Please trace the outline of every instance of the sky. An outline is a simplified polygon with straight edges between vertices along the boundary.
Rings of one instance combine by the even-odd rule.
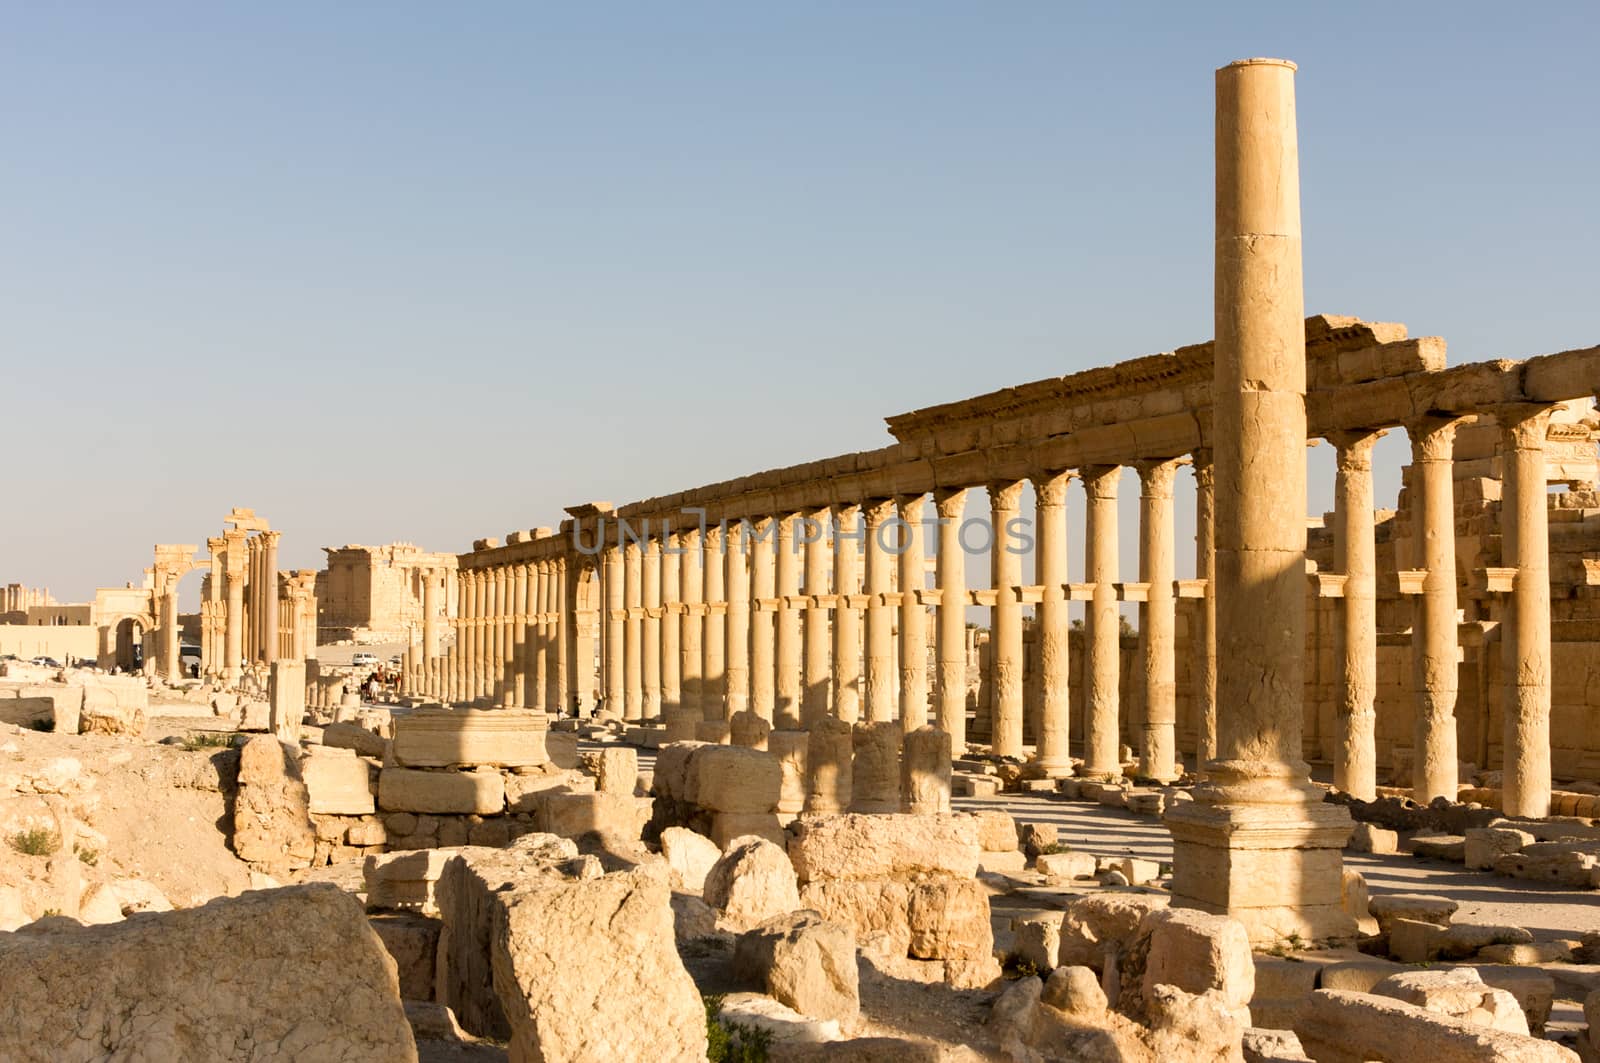
[[[1600,8],[1593,4],[1081,5],[1058,3],[685,4],[32,4],[0,2],[0,219],[0,581],[49,586],[65,602],[139,578],[155,543],[204,543],[233,505],[251,506],[282,532],[282,567],[322,567],[321,546],[399,541],[462,552],[473,539],[560,521],[564,506],[601,498],[618,503],[889,442],[884,416],[1204,340],[1211,334],[1213,68],[1257,54],[1296,60],[1307,311],[1357,315],[1448,338],[1451,363],[1532,355],[1599,343]],[[1402,434],[1379,444],[1378,501],[1391,506],[1408,449]],[[1309,513],[1331,508],[1332,452],[1312,451]],[[1132,579],[1137,488],[1130,473],[1123,489],[1124,578]],[[1193,530],[1180,492],[1180,537]]]

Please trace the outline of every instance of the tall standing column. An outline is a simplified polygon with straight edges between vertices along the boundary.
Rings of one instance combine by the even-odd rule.
[[[1550,726],[1551,698],[1551,648],[1547,471],[1544,448],[1550,410],[1548,406],[1522,405],[1499,408],[1496,415],[1502,426],[1503,499],[1502,538],[1503,564],[1515,569],[1510,597],[1504,605],[1502,635],[1506,687],[1503,748],[1503,810],[1507,816],[1544,817],[1550,815],[1551,775]]]
[[[487,700],[492,698],[494,691],[494,678],[491,663],[493,636],[491,628],[495,605],[493,575],[486,567],[474,573],[477,584],[474,648],[475,668],[477,680],[474,698]]]
[[[224,646],[225,650],[222,673],[229,687],[237,684],[241,675],[241,663],[244,651],[244,586],[248,563],[246,540],[241,533],[231,532],[225,536],[225,563],[227,607],[225,622]]]
[[[660,715],[665,719],[676,716],[682,707],[681,676],[681,639],[683,623],[680,588],[681,581],[680,564],[682,557],[681,537],[665,529],[658,545],[660,553],[659,597],[658,606],[661,614],[659,624]]]
[[[440,570],[430,568],[422,570],[423,586],[423,653],[426,660],[431,661],[440,655],[440,612],[438,599],[440,587]]]
[[[225,571],[224,551],[226,539],[219,537],[207,538],[207,545],[210,555],[210,577],[206,587],[206,603],[209,615],[205,616],[202,667],[203,673],[208,679],[219,675],[222,670],[220,666],[226,659],[223,634],[225,623],[223,612],[225,597]]]
[[[1006,481],[989,484],[992,528],[991,568],[995,602],[992,611],[990,646],[993,690],[992,749],[996,756],[1021,757],[1023,753],[1024,678],[1024,653],[1020,593],[1021,580],[1021,553],[1010,532],[1012,522],[1018,518],[1022,481]]]
[[[677,533],[679,549],[680,599],[684,606],[679,646],[681,655],[681,699],[683,707],[695,719],[704,719],[703,694],[704,634],[706,621],[704,605],[704,577],[701,554],[701,535],[698,529],[690,529]]]
[[[829,681],[831,670],[829,611],[822,605],[828,593],[829,542],[825,533],[829,514],[826,509],[804,513],[804,592],[809,601],[804,614],[804,670],[801,710],[802,726],[809,728],[828,715]]]
[[[775,595],[774,542],[777,532],[777,522],[767,516],[750,521],[749,542],[750,576],[749,647],[749,708],[764,720],[774,720],[775,694],[775,616],[770,604]]]
[[[602,717],[620,719],[623,715],[625,698],[624,661],[625,616],[626,607],[623,551],[621,545],[608,543],[603,550],[603,566],[604,672]]]
[[[647,719],[660,719],[662,707],[661,609],[662,605],[661,540],[655,536],[649,536],[642,547],[641,576],[642,615],[640,621],[640,647],[642,679],[641,717]]]
[[[1334,769],[1334,787],[1365,802],[1376,799],[1375,703],[1377,675],[1376,554],[1371,453],[1382,431],[1338,433],[1329,439],[1336,446],[1336,471],[1334,533],[1335,566],[1344,576],[1339,623],[1335,629],[1335,648],[1337,661],[1339,738]]]
[[[497,565],[488,574],[490,595],[488,616],[489,680],[489,695],[492,699],[491,703],[498,706],[504,703],[508,678],[505,666],[506,633],[505,616],[509,596],[507,588],[507,572],[504,566]]]
[[[530,677],[532,650],[528,636],[533,610],[530,606],[530,594],[537,593],[537,574],[531,576],[529,563],[519,563],[512,569],[512,607],[509,611],[511,615],[512,703],[520,708],[532,705]]]
[[[276,531],[264,532],[263,565],[264,600],[263,605],[263,658],[269,665],[280,657],[279,634],[280,617],[279,612],[278,544],[281,533]]]
[[[1034,478],[1036,505],[1036,579],[1043,589],[1037,611],[1038,655],[1042,684],[1042,698],[1035,768],[1046,777],[1064,777],[1072,774],[1069,741],[1070,620],[1067,593],[1067,545],[1065,503],[1070,473],[1057,471]]]
[[[1176,751],[1176,600],[1174,595],[1175,561],[1173,487],[1179,460],[1142,461],[1137,466],[1141,481],[1140,578],[1147,586],[1145,601],[1140,607],[1140,655],[1144,681],[1145,707],[1140,762],[1140,774],[1167,783],[1182,775]]]
[[[642,718],[643,694],[642,611],[643,599],[642,576],[643,563],[640,543],[629,540],[623,550],[623,577],[625,618],[623,636],[624,670],[624,696],[622,717],[626,720],[636,721]]]
[[[960,526],[965,512],[966,488],[946,488],[936,492],[935,499],[939,520],[936,553],[936,575],[940,596],[937,617],[936,642],[937,675],[936,680],[937,726],[951,736],[953,754],[959,756],[965,752],[966,733],[967,653],[966,611],[967,597],[965,558],[960,539]]]
[[[775,566],[775,592],[778,603],[775,619],[775,690],[774,721],[776,729],[793,730],[800,727],[801,659],[801,611],[794,607],[793,602],[799,594],[800,572],[800,557],[796,534],[797,515],[784,513],[778,520]]]
[[[562,712],[561,704],[550,696],[557,651],[555,638],[554,561],[534,561],[528,568],[528,595],[525,607],[526,679],[527,706],[541,712]]]
[[[476,698],[478,691],[478,672],[476,654],[478,630],[479,573],[473,569],[462,572],[463,586],[462,612],[458,632],[457,654],[460,659],[460,682],[459,701],[469,703]]]
[[[1351,823],[1347,810],[1324,802],[1301,755],[1306,614],[1305,531],[1306,440],[1304,331],[1292,64],[1277,60],[1246,60],[1217,72],[1216,335],[1212,438],[1215,445],[1218,755],[1194,798],[1166,814],[1174,842],[1173,903],[1228,915],[1242,922],[1254,943],[1267,943],[1295,933],[1309,940],[1350,938],[1355,924],[1341,906],[1342,856]]]
[[[730,718],[731,714],[727,708],[728,689],[726,671],[727,619],[729,604],[725,589],[727,563],[723,553],[726,540],[725,530],[719,527],[707,527],[703,533],[704,555],[702,560],[704,621],[702,636],[701,719],[712,722]]]
[[[1119,562],[1117,516],[1117,488],[1121,470],[1119,466],[1095,465],[1081,470],[1087,500],[1086,515],[1087,579],[1095,585],[1085,618],[1086,676],[1084,758],[1081,774],[1094,778],[1116,778],[1122,774],[1119,733],[1121,616],[1115,586],[1119,579]]]
[[[1196,575],[1203,583],[1203,596],[1197,601],[1194,613],[1196,628],[1192,641],[1195,669],[1192,686],[1198,730],[1196,755],[1197,771],[1203,775],[1207,764],[1216,758],[1217,745],[1216,656],[1214,530],[1215,498],[1212,453],[1209,447],[1195,450],[1192,456],[1196,491]]]
[[[899,687],[899,712],[903,731],[909,733],[928,723],[928,697],[926,611],[917,594],[925,588],[924,551],[922,532],[925,495],[902,496],[897,502],[900,531],[898,566],[900,598],[898,655]]]
[[[464,640],[463,621],[466,609],[466,598],[465,573],[457,569],[450,577],[457,583],[457,615],[448,621],[453,633],[452,642],[446,661],[447,678],[444,701],[448,704],[455,704],[461,700],[462,681],[461,676],[462,648]]]
[[[863,534],[861,507],[855,504],[842,504],[835,509],[833,593],[835,597],[833,634],[832,715],[846,723],[854,723],[860,718],[862,695],[862,620],[860,610],[848,599],[861,593],[859,557]]]
[[[751,678],[750,671],[750,581],[746,561],[746,529],[744,521],[734,521],[725,528],[725,568],[724,593],[726,597],[724,671],[725,694],[723,707],[728,719],[749,707]]]
[[[588,683],[583,684],[584,693],[580,693],[574,661],[573,632],[577,628],[575,602],[569,595],[569,564],[563,557],[549,562],[549,579],[548,600],[550,604],[549,638],[545,703],[546,711],[565,716],[575,704],[587,697]]]
[[[1457,733],[1454,712],[1457,699],[1459,646],[1458,641],[1455,524],[1453,492],[1453,447],[1457,421],[1451,418],[1427,417],[1408,425],[1420,504],[1420,562],[1425,571],[1422,598],[1413,628],[1413,684],[1417,701],[1414,737],[1414,799],[1423,805],[1440,796],[1454,802],[1458,795]]]
[[[167,680],[174,683],[180,678],[179,610],[177,590],[178,576],[159,572],[157,578],[160,589],[160,615],[158,619],[161,632],[161,672]]]
[[[891,526],[895,517],[895,505],[892,500],[880,499],[867,502],[863,508],[865,520],[865,592],[867,596],[865,660],[865,719],[872,723],[892,720],[895,714],[893,625],[895,616],[885,598],[892,590],[894,560],[890,553],[888,536],[895,533]]]

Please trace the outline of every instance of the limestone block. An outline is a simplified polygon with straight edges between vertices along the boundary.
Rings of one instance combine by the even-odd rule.
[[[694,739],[699,742],[713,744],[729,744],[731,740],[731,730],[727,721],[710,721],[702,720],[695,725]]]
[[[925,815],[949,811],[951,791],[951,735],[931,725],[926,725],[903,735],[900,763],[900,790],[903,810],[909,813]]]
[[[652,777],[651,793],[679,801],[688,802],[688,777],[691,755],[705,743],[686,741],[665,744],[658,752]]]
[[[721,850],[725,850],[738,839],[745,836],[760,837],[783,849],[787,844],[787,836],[776,813],[731,813],[717,812],[712,815],[710,834],[712,842]]]
[[[1497,873],[1539,881],[1551,882],[1574,888],[1592,888],[1595,884],[1597,859],[1594,854],[1573,847],[1572,843],[1546,842],[1529,845],[1519,852],[1502,856],[1496,859],[1494,869]]]
[[[984,853],[1013,851],[1019,848],[1019,836],[1016,822],[1010,814],[997,810],[983,810],[972,813],[978,825],[978,839],[980,848]]]
[[[1063,918],[1060,963],[1067,965],[1079,965],[1101,970],[1108,952],[1119,952],[1131,946],[1144,917],[1152,911],[1167,907],[1170,898],[1162,894],[1114,893],[1088,896],[1070,903]]]
[[[1060,942],[1063,913],[1048,912],[1035,915],[1014,918],[1011,923],[1013,941],[1012,954],[1016,960],[1030,964],[1040,973],[1053,971],[1059,966]]]
[[[1030,859],[1035,859],[1058,844],[1059,834],[1057,827],[1049,823],[1024,823],[1020,825],[1018,836],[1021,848]]]
[[[737,992],[724,995],[718,1015],[719,1020],[727,1025],[746,1028],[766,1034],[771,1045],[769,1058],[779,1058],[789,1063],[796,1059],[796,1051],[812,1048],[825,1050],[821,1056],[801,1055],[799,1059],[820,1059],[831,1063],[836,1057],[835,1049],[844,1041],[838,1020],[810,1018],[765,993]]]
[[[581,755],[586,770],[596,778],[596,789],[600,792],[631,797],[636,791],[638,775],[637,750],[624,746],[616,746]]]
[[[303,759],[301,767],[308,795],[309,811],[316,814],[331,815],[369,815],[377,811],[369,780],[369,764],[351,751],[336,749],[320,749]]]
[[[890,951],[905,957],[909,948],[911,933],[909,922],[909,883],[903,879],[881,878],[872,880],[819,880],[806,883],[801,887],[800,902],[803,907],[817,911],[827,920],[851,927],[859,941],[882,936]]]
[[[1312,1063],[1310,1057],[1306,1055],[1297,1035],[1288,1029],[1246,1029],[1241,1036],[1241,1048],[1245,1063]]]
[[[736,813],[772,813],[776,811],[782,789],[782,769],[776,757],[765,752],[740,746],[706,745],[695,750],[690,757],[685,797],[689,802],[717,812]]]
[[[1056,967],[1046,980],[1041,996],[1041,1002],[1083,1023],[1098,1023],[1102,1021],[1109,1006],[1106,994],[1102,987],[1100,978],[1090,968],[1079,966]]]
[[[440,849],[422,849],[411,851],[368,855],[362,864],[368,910],[392,909],[414,911],[427,916],[437,916],[436,885],[443,874],[447,864],[455,855],[452,851]]]
[[[778,761],[781,772],[781,786],[777,812],[789,815],[797,814],[804,810],[808,793],[807,764],[810,736],[807,731],[791,730],[774,730],[768,735],[766,748]]]
[[[1197,995],[1217,990],[1224,1004],[1240,1018],[1242,1025],[1248,1026],[1248,1005],[1255,991],[1255,968],[1247,930],[1236,920],[1184,907],[1153,910],[1142,917],[1139,936],[1149,935],[1149,947],[1141,986],[1145,1000],[1153,999],[1155,986],[1167,984]]]
[[[1027,857],[1017,849],[1006,852],[983,852],[980,856],[980,872],[1009,875],[1019,875],[1027,870]]]
[[[509,1058],[557,1063],[633,1059],[685,1060],[706,1058],[705,1012],[699,994],[675,949],[669,887],[662,878],[640,869],[583,881],[541,881],[522,883],[484,899],[493,909],[490,957],[494,988],[511,1031]]]
[[[1291,958],[1259,955],[1254,958],[1255,988],[1249,1003],[1250,1021],[1257,1026],[1278,1029],[1290,1029],[1298,1013],[1318,984],[1320,965]]]
[[[978,825],[971,815],[945,813],[918,817],[850,814],[803,817],[794,824],[788,851],[802,882],[823,879],[868,879],[918,873],[936,873],[971,879],[976,873],[979,861]]]
[[[859,723],[855,725],[852,738],[852,811],[864,813],[892,813],[900,811],[900,774],[899,763],[902,732],[898,722],[889,721],[877,723]]]
[[[918,959],[971,960],[992,958],[994,945],[987,890],[974,878],[936,877],[911,883],[908,894],[909,953]]]
[[[283,659],[271,662],[268,682],[269,726],[279,740],[292,744],[299,743],[306,706],[306,670],[304,661],[296,659]]]
[[[751,710],[744,710],[733,715],[729,721],[730,738],[732,745],[766,751],[772,726],[771,722]]]
[[[794,867],[782,848],[764,839],[748,838],[739,841],[720,858],[707,874],[702,892],[705,902],[718,910],[734,925],[755,926],[773,917],[795,911],[801,907]]]
[[[458,766],[537,767],[550,761],[546,746],[548,719],[543,713],[519,710],[456,710],[434,709],[417,711],[394,720],[393,757],[400,766],[418,768],[444,768]]]
[[[820,814],[846,811],[851,803],[853,791],[853,741],[851,724],[830,716],[815,721],[809,730],[806,759],[807,789],[804,805],[805,812]]]
[[[0,969],[6,972],[7,991],[0,995],[0,1058],[25,1063],[67,1063],[97,1059],[191,1063],[213,1060],[289,1061],[323,1056],[353,1063],[416,1059],[416,1047],[401,1004],[395,967],[353,898],[330,884],[310,884],[216,899],[200,907],[145,916],[105,926],[0,935]],[[318,993],[285,993],[285,985],[320,987]]]
[[[505,809],[505,789],[503,777],[497,772],[429,771],[398,767],[384,767],[379,774],[379,806],[386,811],[444,814],[499,814]]]
[[[1377,923],[1371,916],[1369,908],[1370,895],[1365,878],[1361,873],[1346,867],[1342,872],[1341,893],[1341,907],[1356,923],[1357,928],[1365,933],[1376,933]]]
[[[1432,923],[1406,918],[1391,918],[1388,925],[1389,954],[1402,963],[1421,963],[1431,961],[1439,956],[1445,929]]]
[[[1413,855],[1419,857],[1459,863],[1465,860],[1464,838],[1450,835],[1437,835],[1414,838],[1410,845]]]
[[[87,686],[81,690],[81,705],[78,721],[78,732],[82,734],[95,734],[137,737],[144,733],[146,718],[144,709],[136,704],[126,704],[120,701],[114,692],[103,687]]]
[[[1398,834],[1394,831],[1389,830],[1364,822],[1357,822],[1354,827],[1346,847],[1353,851],[1380,854],[1393,854],[1398,852]]]
[[[1373,987],[1373,994],[1394,998],[1463,1023],[1483,1025],[1501,1031],[1526,1035],[1529,1031],[1527,1020],[1516,1000],[1509,992],[1487,986],[1475,970],[1466,967],[1446,970],[1413,971],[1391,975]]]
[[[1495,944],[1486,946],[1479,950],[1477,958],[1486,963],[1528,966],[1571,960],[1571,946],[1560,942],[1529,942],[1527,943]]]
[[[859,992],[855,935],[850,928],[826,921],[814,911],[799,911],[770,918],[739,938],[733,959],[734,977],[761,985],[766,992],[785,1005],[808,1017],[852,1024],[859,1013]]]
[[[695,891],[703,890],[705,878],[711,868],[721,857],[722,850],[707,837],[682,827],[669,827],[661,832],[661,846],[662,852],[682,888]]]
[[[249,699],[240,704],[238,730],[246,732],[265,732],[271,730],[271,707],[268,701]]]
[[[1417,1059],[1436,1063],[1576,1063],[1576,1054],[1552,1042],[1494,1030],[1486,1026],[1461,1024],[1416,1006],[1385,997],[1330,990],[1317,990],[1297,1022],[1295,1030],[1309,1054],[1320,1063],[1414,1063]]]
[[[1334,963],[1322,967],[1319,979],[1320,988],[1339,990],[1357,993],[1370,993],[1376,984],[1393,974],[1407,969],[1385,959],[1372,958]]]
[[[1447,928],[1437,941],[1439,956],[1444,959],[1458,960],[1471,958],[1484,948],[1496,945],[1528,944],[1533,941],[1531,933],[1521,927],[1456,923]]]
[[[578,768],[579,758],[578,738],[576,734],[568,733],[555,734],[547,733],[545,737],[545,748],[550,763],[562,770],[574,770]]]
[[[1128,885],[1139,886],[1154,882],[1160,875],[1160,864],[1155,861],[1126,857],[1115,860],[1111,869],[1121,873]]]
[[[1480,963],[1473,965],[1485,983],[1495,988],[1507,991],[1517,1000],[1527,1019],[1530,1032],[1535,1036],[1543,1036],[1546,1024],[1554,1004],[1555,984],[1550,974],[1538,969]]]
[[[343,748],[352,750],[362,756],[383,759],[386,754],[388,742],[380,736],[354,722],[335,722],[324,726],[322,737],[322,745],[330,748]]]
[[[233,849],[240,858],[275,875],[310,865],[315,849],[315,832],[310,821],[308,794],[298,764],[288,748],[270,734],[251,738],[241,749],[237,793],[234,804]]]
[[[638,841],[650,816],[649,800],[596,791],[591,793],[551,793],[544,799],[542,828],[545,832],[564,838],[577,838],[591,831]]]
[[[1092,854],[1079,852],[1041,853],[1034,861],[1036,870],[1051,880],[1058,881],[1093,878],[1098,870],[1098,862]]]
[[[1444,897],[1416,894],[1382,894],[1369,899],[1369,911],[1378,922],[1381,932],[1387,933],[1390,925],[1395,919],[1404,918],[1433,924],[1440,927],[1448,926],[1451,917],[1458,908],[1457,903]]]
[[[993,797],[999,794],[1001,787],[1000,781],[993,776],[958,773],[952,777],[952,795],[964,797]]]

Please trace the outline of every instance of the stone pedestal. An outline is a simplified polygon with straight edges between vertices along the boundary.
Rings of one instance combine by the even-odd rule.
[[[271,664],[269,678],[270,727],[280,740],[296,746],[300,739],[303,719],[306,709],[306,669],[303,660],[280,659]]]

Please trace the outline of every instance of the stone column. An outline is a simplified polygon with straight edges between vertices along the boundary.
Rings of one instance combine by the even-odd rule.
[[[679,645],[681,657],[680,674],[682,707],[696,719],[704,719],[703,694],[704,633],[706,620],[704,606],[704,577],[701,555],[701,534],[697,528],[677,533],[678,546],[683,552],[679,559],[680,589],[679,600],[684,604]]]
[[[804,513],[804,592],[809,600],[804,616],[804,673],[801,700],[801,719],[803,727],[809,728],[828,715],[831,664],[829,618],[830,612],[822,602],[830,592],[828,585],[829,545],[826,533],[829,510],[816,510]]]
[[[897,502],[900,531],[898,569],[900,595],[898,657],[899,687],[899,712],[903,731],[909,733],[926,725],[928,721],[928,700],[926,609],[918,599],[918,592],[925,588],[924,553],[922,534],[925,495],[902,496]]]
[[[1166,813],[1174,844],[1173,902],[1240,919],[1257,945],[1297,934],[1310,941],[1353,937],[1354,921],[1341,907],[1342,859],[1351,821],[1345,808],[1324,803],[1301,756],[1306,612],[1305,542],[1305,365],[1297,165],[1294,128],[1293,63],[1247,59],[1217,72],[1216,324],[1213,435],[1215,450],[1218,755],[1194,798]]]
[[[438,598],[441,574],[439,570],[430,568],[423,570],[423,652],[425,659],[430,661],[439,656],[440,650],[440,631],[439,627],[440,613]]]
[[[659,627],[660,715],[665,719],[675,716],[682,707],[681,678],[681,644],[682,622],[680,587],[681,537],[664,528],[658,547],[660,552],[659,605],[661,612]]]
[[[246,596],[244,609],[241,616],[241,625],[243,641],[242,661],[252,663],[257,659],[257,640],[259,628],[258,606],[259,602],[259,541],[245,533],[242,543],[242,552],[244,556],[244,572],[242,578]]]
[[[867,596],[865,658],[865,720],[870,723],[890,721],[895,715],[893,626],[894,613],[883,597],[892,592],[894,559],[889,550],[894,530],[884,528],[895,520],[894,500],[878,499],[867,502],[863,508],[865,523],[865,592]]]
[[[504,566],[497,565],[489,572],[490,588],[488,627],[489,641],[489,672],[490,678],[489,693],[494,705],[504,705],[509,678],[505,665],[506,635],[507,631],[505,620],[509,598],[507,583],[508,573]]]
[[[530,580],[529,564],[521,563],[513,567],[511,578],[512,606],[509,612],[512,623],[511,634],[511,690],[512,704],[521,707],[529,706],[532,702],[529,678],[532,652],[528,637],[530,623],[533,611],[529,604],[530,584],[537,590],[537,575]]]
[[[1168,783],[1182,775],[1176,752],[1176,600],[1174,595],[1175,561],[1173,486],[1179,460],[1142,461],[1137,465],[1141,482],[1140,580],[1147,584],[1146,599],[1140,606],[1140,654],[1144,683],[1145,706],[1140,763],[1140,775]]]
[[[992,748],[996,756],[1021,757],[1023,753],[1024,679],[1024,653],[1020,597],[1021,563],[1019,544],[1013,541],[1009,531],[1012,521],[1018,518],[1022,481],[1006,481],[989,484],[992,523],[991,568],[995,599],[991,622],[991,658],[993,699]]]
[[[833,633],[832,716],[847,723],[855,723],[860,717],[862,694],[862,621],[860,610],[847,599],[861,593],[859,562],[862,533],[862,515],[860,505],[844,504],[835,508],[836,528],[834,540],[833,592],[835,596]]]
[[[1042,684],[1042,699],[1035,769],[1049,779],[1072,775],[1069,741],[1070,620],[1067,593],[1067,546],[1065,502],[1070,473],[1064,472],[1042,474],[1033,480],[1036,500],[1036,579],[1043,591],[1037,610],[1038,654]]]
[[[279,634],[279,621],[278,541],[282,532],[271,531],[263,533],[263,578],[264,584],[263,621],[263,658],[269,665],[280,657]]]
[[[1551,694],[1551,648],[1547,472],[1544,448],[1550,408],[1546,406],[1522,405],[1499,408],[1496,415],[1502,426],[1502,564],[1515,569],[1511,593],[1503,608],[1501,625],[1505,680],[1503,758],[1503,811],[1509,816],[1541,818],[1550,815],[1551,773],[1550,730]]]
[[[748,535],[750,572],[749,602],[749,709],[762,719],[771,723],[774,718],[775,696],[775,627],[771,601],[775,595],[774,543],[777,533],[777,522],[771,517],[760,517],[751,521]]]
[[[459,659],[459,677],[458,702],[471,702],[477,693],[477,673],[475,656],[477,629],[478,573],[472,570],[461,572],[462,587],[461,614],[459,618],[456,652]]]
[[[244,651],[244,588],[248,564],[246,541],[243,533],[231,532],[225,535],[225,564],[227,611],[225,616],[224,659],[221,671],[228,686],[237,685],[241,675],[241,663]]]
[[[562,712],[561,704],[551,698],[552,677],[557,651],[554,634],[556,629],[555,618],[553,561],[535,561],[529,566],[528,583],[528,596],[525,607],[526,643],[525,683],[527,698],[524,704],[538,712]]]
[[[702,635],[701,713],[703,721],[712,722],[728,719],[731,715],[726,705],[728,692],[726,670],[727,622],[729,605],[725,589],[726,561],[724,556],[725,532],[721,527],[707,527],[704,532],[704,556],[702,561],[704,620]]]
[[[623,634],[624,660],[624,696],[622,717],[627,721],[636,721],[642,719],[643,697],[643,655],[642,648],[643,628],[642,617],[643,595],[642,579],[643,562],[641,545],[629,540],[623,549],[624,569],[623,577],[626,615]]]
[[[626,608],[623,551],[619,544],[607,543],[602,551],[602,579],[604,634],[603,706],[600,715],[605,718],[622,719],[625,699],[624,663],[625,613]],[[577,663],[581,670],[583,663],[580,659]]]
[[[1121,617],[1115,585],[1119,579],[1119,560],[1117,518],[1117,488],[1121,470],[1119,466],[1097,465],[1083,468],[1082,477],[1087,499],[1086,540],[1086,577],[1094,586],[1085,621],[1085,723],[1083,776],[1106,779],[1122,775],[1119,726]]]
[[[1423,805],[1440,796],[1454,802],[1458,794],[1457,734],[1454,713],[1457,696],[1459,661],[1453,473],[1453,446],[1458,420],[1444,417],[1425,417],[1407,426],[1413,449],[1414,488],[1420,504],[1416,506],[1420,565],[1426,572],[1421,600],[1415,611],[1413,627],[1413,686],[1417,700],[1414,739],[1414,799]]]
[[[775,616],[775,682],[774,725],[776,729],[795,730],[800,728],[801,664],[801,612],[791,604],[799,594],[800,570],[800,555],[795,533],[797,516],[793,514],[782,514],[778,522],[775,564],[775,592],[779,602]]]
[[[661,583],[661,543],[659,537],[649,536],[642,545],[641,572],[641,591],[643,614],[640,619],[642,684],[641,716],[645,719],[660,719],[662,707],[662,667],[661,648],[662,626],[660,612],[662,604]]]
[[[157,577],[161,592],[159,601],[160,613],[158,620],[161,626],[161,659],[162,673],[169,682],[177,682],[180,677],[179,611],[177,590],[178,576],[166,573],[158,573]]]
[[[1192,688],[1197,724],[1197,771],[1203,774],[1207,763],[1215,759],[1217,730],[1214,529],[1215,498],[1212,454],[1209,448],[1195,450],[1192,456],[1196,490],[1196,575],[1204,584],[1203,597],[1197,601],[1194,616],[1196,625],[1192,640],[1195,668]]]
[[[492,571],[486,568],[475,572],[478,583],[475,646],[475,658],[478,680],[475,698],[492,699],[495,692],[495,679],[491,656],[493,649],[493,633],[492,628],[495,605],[494,581]]]
[[[452,575],[457,585],[457,614],[449,622],[454,634],[447,662],[447,688],[444,696],[447,703],[453,704],[462,700],[462,680],[461,676],[462,652],[465,637],[463,623],[466,612],[466,573],[457,569]]]
[[[746,530],[743,521],[734,521],[724,529],[724,553],[725,567],[724,594],[726,599],[724,669],[725,692],[723,709],[728,720],[749,707],[750,683],[750,583],[745,550]]]
[[[1334,787],[1366,802],[1376,799],[1375,713],[1377,650],[1375,527],[1371,452],[1382,431],[1341,432],[1329,438],[1337,450],[1334,532],[1335,565],[1344,576],[1339,623],[1335,630],[1335,650],[1339,684],[1337,705],[1339,732],[1334,769]]]
[[[222,670],[218,663],[226,660],[226,654],[224,633],[225,625],[224,606],[226,573],[224,555],[226,539],[219,537],[206,539],[210,557],[210,578],[206,588],[206,603],[209,607],[203,628],[204,633],[202,669],[204,675],[209,678],[219,675]],[[114,643],[110,650],[115,650]]]
[[[940,597],[937,615],[936,642],[937,675],[936,680],[937,726],[951,736],[953,755],[960,756],[966,751],[966,602],[967,598],[965,558],[960,539],[960,526],[965,512],[966,488],[944,488],[934,493],[939,522],[936,551],[937,579]]]
[[[578,666],[579,656],[576,651],[578,621],[575,588],[582,567],[561,557],[550,561],[551,644],[547,672],[546,709],[564,716],[570,712],[575,702],[585,709],[592,701],[592,647],[588,647],[590,667],[580,670]]]

